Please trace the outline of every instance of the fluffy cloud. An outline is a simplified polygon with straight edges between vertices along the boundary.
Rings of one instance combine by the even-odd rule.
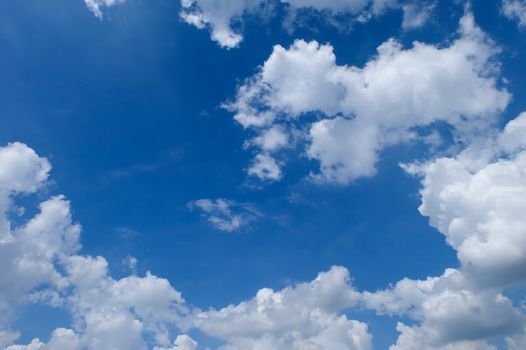
[[[156,347],[152,350],[196,350],[198,345],[197,342],[187,335],[179,335],[174,342],[174,346],[170,348],[164,348]]]
[[[230,232],[237,231],[258,219],[263,215],[250,204],[239,204],[233,201],[222,199],[200,199],[191,202],[187,205],[191,209],[197,209],[201,211],[203,216],[217,229],[221,231]]]
[[[448,269],[442,276],[420,280],[404,279],[391,288],[373,293],[363,292],[363,301],[367,307],[383,314],[407,316],[419,323],[413,326],[398,324],[400,337],[391,350],[431,349],[435,350],[462,349],[497,349],[486,342],[492,338],[506,338],[510,349],[520,348],[524,341],[525,316],[505,295],[506,288],[511,285],[524,285],[526,278],[524,267],[526,263],[526,222],[524,218],[526,207],[526,143],[523,137],[526,126],[526,115],[522,114],[507,124],[502,132],[482,143],[477,142],[455,157],[437,159],[425,164],[406,169],[423,176],[422,201],[419,212],[429,217],[431,225],[437,228],[456,251],[460,262],[460,269]]]
[[[110,7],[124,2],[126,0],[84,0],[85,3],[88,8],[96,17],[100,18],[104,17],[103,16],[101,8],[106,7]]]
[[[517,21],[520,27],[524,27],[526,24],[526,2],[523,0],[502,0],[502,10],[504,15],[511,20]]]
[[[7,217],[7,211],[11,206],[11,196],[22,193],[33,193],[44,184],[47,179],[51,167],[49,163],[45,158],[41,158],[31,149],[25,145],[20,143],[13,143],[1,148],[0,149],[0,163],[2,166],[0,169],[0,244],[7,243],[12,240],[10,223]]]
[[[493,58],[498,51],[494,43],[476,26],[472,15],[468,12],[460,22],[459,38],[448,47],[440,47],[416,42],[412,48],[405,49],[395,40],[388,40],[379,47],[377,55],[362,68],[337,65],[332,46],[298,40],[288,49],[277,45],[258,73],[239,88],[235,101],[225,106],[234,113],[234,119],[255,136],[249,143],[258,155],[248,173],[266,179],[279,179],[281,175],[275,155],[288,144],[285,140],[303,139],[307,145],[304,154],[320,163],[320,171],[314,178],[323,181],[345,183],[361,177],[374,175],[380,151],[386,147],[417,138],[418,128],[444,122],[454,127],[458,135],[464,137],[474,130],[483,129],[495,121],[495,116],[507,106],[511,95],[497,86],[498,70]],[[279,130],[280,142],[276,142],[275,130]],[[260,164],[272,164],[268,168]],[[272,169],[265,172],[260,169]]]
[[[10,340],[17,337],[17,333],[2,329],[8,325],[13,306],[20,302],[39,300],[55,305],[60,304],[60,298],[51,289],[62,289],[67,286],[67,280],[57,267],[66,257],[79,249],[79,238],[80,226],[72,222],[68,202],[61,196],[52,197],[40,204],[40,211],[23,225],[13,227],[11,217],[16,212],[23,212],[13,204],[13,200],[17,195],[35,192],[45,184],[51,167],[47,160],[38,156],[33,150],[21,143],[14,143],[0,148],[0,263],[3,269],[0,279],[0,336],[0,343],[8,344]]]
[[[401,334],[396,344],[392,346],[390,350],[406,350],[429,349],[437,350],[458,349],[495,349],[486,343],[486,339],[494,337],[504,337],[519,333],[524,322],[524,316],[514,308],[510,300],[494,289],[481,289],[474,285],[470,284],[463,271],[449,269],[442,276],[420,280],[403,279],[394,286],[386,290],[373,293],[363,292],[363,299],[367,307],[375,310],[380,314],[407,316],[421,323],[411,327],[400,323],[397,328]]]
[[[51,197],[40,204],[38,213],[23,224],[13,227],[10,215],[16,208],[14,198],[21,193],[33,193],[45,184],[51,167],[46,159],[38,156],[32,149],[21,143],[14,143],[0,148],[0,202],[3,206],[0,215],[3,239],[0,243],[0,263],[4,271],[0,275],[0,346],[12,350],[46,349],[61,350],[87,349],[91,350],[114,349],[147,349],[147,338],[154,339],[153,343],[165,346],[170,343],[170,326],[185,327],[184,315],[189,312],[180,294],[168,282],[149,273],[142,278],[134,275],[117,280],[109,277],[106,259],[78,255],[81,226],[73,222],[69,202],[62,195]],[[19,304],[46,303],[55,307],[64,307],[72,313],[74,321],[72,329],[60,328],[53,332],[47,345],[36,338],[28,345],[11,345],[20,334],[9,329],[11,317]],[[189,346],[183,344],[180,349],[185,349]]]
[[[253,299],[218,310],[212,310],[196,314],[196,326],[209,335],[225,340],[227,344],[220,349],[228,350],[265,349],[288,350],[292,349],[303,350],[327,350],[332,349],[367,350],[372,348],[372,339],[366,324],[348,319],[341,311],[354,306],[359,302],[360,295],[350,284],[348,271],[340,267],[334,267],[330,271],[319,274],[313,282],[300,284],[276,292],[270,289],[261,289]]]
[[[210,30],[212,39],[225,48],[233,48],[238,46],[243,39],[243,33],[237,28],[242,24],[244,16],[262,13],[268,13],[268,7],[272,11],[274,6],[281,6],[289,13],[289,19],[310,11],[322,13],[326,16],[344,15],[352,17],[354,22],[364,22],[374,16],[378,16],[390,8],[402,8],[404,12],[403,28],[408,29],[423,25],[427,19],[432,9],[427,2],[388,0],[251,0],[181,0],[182,9],[181,16],[186,22],[200,29],[206,28]]]
[[[526,273],[524,269],[526,262],[526,219],[524,215],[526,208],[526,154],[523,133],[526,129],[526,115],[522,114],[520,117],[509,123],[497,139],[497,144],[491,148],[498,151],[498,159],[473,169],[473,162],[466,160],[468,152],[453,158],[441,158],[425,166],[420,213],[429,217],[431,225],[435,227],[445,236],[447,241],[457,252],[458,258],[466,270],[482,284],[503,285],[526,281]],[[500,153],[499,149],[505,150],[505,157]]]

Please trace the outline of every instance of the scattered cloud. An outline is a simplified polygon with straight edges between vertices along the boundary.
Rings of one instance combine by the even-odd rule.
[[[110,7],[124,2],[126,0],[84,0],[85,3],[89,10],[98,18],[102,19],[103,15],[102,11],[101,9],[105,7]]]
[[[432,8],[426,4],[415,1],[383,0],[333,0],[329,1],[319,0],[231,0],[227,1],[217,0],[181,0],[182,11],[180,15],[187,23],[201,29],[208,29],[211,33],[211,38],[222,47],[230,49],[239,46],[243,39],[243,32],[237,28],[246,15],[255,15],[268,13],[268,8],[274,6],[280,6],[288,13],[286,27],[294,26],[295,20],[308,12],[322,13],[326,18],[341,16],[348,16],[352,18],[346,21],[355,23],[365,22],[374,17],[382,14],[389,9],[398,9],[403,8],[405,29],[413,28],[424,24]]]
[[[522,27],[526,26],[526,1],[522,0],[502,0],[502,12],[508,19],[512,20],[517,21],[519,26]]]

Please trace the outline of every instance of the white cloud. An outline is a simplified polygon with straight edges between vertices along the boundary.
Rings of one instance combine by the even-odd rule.
[[[248,174],[256,177],[262,180],[267,181],[276,181],[281,179],[282,173],[280,167],[275,159],[270,155],[265,153],[261,153],[256,155],[251,165],[248,170]]]
[[[383,314],[407,316],[421,323],[412,327],[400,323],[397,328],[401,334],[396,344],[392,346],[390,350],[407,350],[428,349],[436,350],[459,349],[495,349],[486,344],[486,340],[495,337],[505,337],[518,333],[524,321],[524,316],[512,306],[511,301],[494,289],[483,289],[471,284],[462,271],[449,269],[442,276],[420,280],[403,279],[394,286],[386,290],[373,293],[363,292],[363,299],[367,307]]]
[[[24,193],[33,193],[44,184],[48,177],[48,174],[51,169],[49,162],[44,158],[40,158],[34,151],[25,145],[20,143],[12,143],[0,148],[0,179],[0,244],[7,243],[12,240],[10,223],[7,217],[8,210],[11,206],[11,197],[17,194]]]
[[[197,350],[197,343],[187,335],[173,336],[195,328],[207,335],[223,341],[222,350],[295,350],[372,350],[372,337],[366,324],[349,318],[353,308],[364,307],[385,315],[408,318],[415,322],[397,325],[400,336],[389,350],[496,350],[490,339],[505,340],[511,350],[523,349],[525,342],[526,316],[506,295],[507,286],[525,283],[526,235],[526,143],[523,136],[526,129],[526,114],[522,114],[500,131],[480,142],[474,138],[470,147],[455,157],[441,158],[405,168],[422,177],[422,205],[419,209],[441,233],[458,254],[460,268],[446,270],[443,275],[422,280],[404,279],[384,290],[358,292],[351,283],[349,273],[344,267],[333,267],[310,282],[293,285],[278,291],[261,288],[252,299],[222,308],[202,311],[189,307],[178,291],[166,280],[148,273],[142,277],[132,275],[117,280],[110,276],[105,258],[78,255],[80,226],[72,221],[69,202],[62,196],[52,197],[40,204],[40,212],[23,224],[11,229],[11,240],[0,244],[0,262],[5,269],[0,278],[0,344],[7,350],[98,350],[113,349]],[[73,322],[70,327],[56,329],[46,343],[36,338],[27,345],[12,345],[19,333],[10,330],[9,312],[17,303],[46,302],[71,311]],[[16,150],[16,162],[3,157],[1,183],[9,199],[18,193],[35,191],[45,183],[51,166],[25,145],[0,147],[0,155]],[[202,200],[191,203],[209,216],[218,216],[214,223],[232,227],[233,207],[242,205],[224,200]],[[4,174],[23,174],[12,178]],[[337,131],[348,132],[342,127],[336,127]]]
[[[251,133],[262,139],[274,128],[303,139],[308,144],[304,153],[310,158],[320,162],[320,172],[314,176],[323,181],[346,183],[360,177],[374,175],[380,151],[386,147],[417,138],[418,127],[428,126],[442,121],[454,127],[458,135],[463,136],[491,125],[510,100],[510,95],[504,90],[497,87],[498,67],[493,58],[498,51],[494,43],[476,26],[472,15],[468,12],[461,20],[458,38],[447,48],[415,42],[413,48],[405,49],[396,41],[391,39],[381,45],[376,56],[362,68],[337,65],[332,46],[298,40],[288,49],[277,45],[257,75],[249,79],[239,89],[235,101],[225,107],[234,113],[234,119]],[[255,164],[262,163],[261,159],[272,159],[274,179],[280,179],[281,175],[274,155],[259,144],[251,142],[257,154]],[[273,179],[264,172],[253,171],[252,175]],[[308,124],[314,114],[319,115],[318,120]],[[281,148],[277,147],[272,150],[275,154]]]
[[[124,2],[126,0],[84,0],[85,3],[88,8],[96,17],[101,18],[103,17],[103,14],[101,8],[106,7],[110,7]]]
[[[422,27],[429,19],[436,5],[436,2],[432,2],[428,4],[424,2],[420,3],[408,3],[402,6],[403,11],[403,15],[402,28],[406,30]]]
[[[176,326],[184,329],[183,316],[189,312],[180,294],[165,280],[147,273],[145,277],[129,276],[116,281],[109,276],[106,259],[79,256],[81,227],[72,220],[69,202],[61,195],[50,198],[39,204],[40,211],[25,223],[13,228],[8,214],[15,206],[13,198],[20,193],[33,193],[45,184],[51,168],[47,160],[38,156],[32,149],[21,143],[14,143],[0,148],[0,199],[4,206],[0,217],[9,239],[3,239],[0,243],[0,262],[2,269],[0,276],[0,346],[12,350],[62,350],[86,349],[90,350],[123,349],[138,350],[147,348],[146,338],[153,338],[156,345],[169,345],[170,327]],[[74,321],[72,329],[58,328],[52,335],[47,344],[35,338],[29,345],[11,345],[20,334],[9,327],[17,306],[29,303],[46,303],[54,307],[63,307],[72,313]]]
[[[276,292],[270,289],[261,289],[253,299],[218,310],[210,310],[196,315],[196,326],[204,332],[227,342],[221,349],[226,350],[268,349],[283,350],[330,350],[334,349],[359,350],[372,350],[372,339],[366,324],[348,319],[341,310],[356,306],[360,298],[360,294],[356,292],[350,283],[348,270],[340,267],[333,267],[330,271],[320,274],[312,282],[299,284]]]
[[[181,16],[187,23],[201,29],[209,29],[211,33],[211,38],[224,48],[237,48],[243,39],[243,32],[236,27],[242,27],[244,16],[268,12],[268,7],[281,5],[284,10],[289,13],[289,18],[295,18],[300,10],[303,15],[307,11],[323,13],[324,17],[332,17],[338,15],[347,15],[352,17],[352,22],[364,22],[372,17],[383,14],[386,10],[402,8],[404,12],[404,28],[409,29],[423,25],[428,17],[433,7],[414,1],[384,0],[231,0],[227,1],[221,0],[181,0],[182,11]]]
[[[524,114],[517,119],[511,122],[497,138],[498,143],[494,150],[501,148],[514,152],[473,169],[473,162],[469,161],[468,151],[454,158],[440,158],[423,168],[425,176],[423,181],[421,214],[429,217],[431,225],[436,228],[445,236],[447,241],[457,252],[458,258],[466,270],[481,283],[495,285],[506,285],[510,283],[526,282],[526,273],[523,268],[526,263],[526,219],[524,215],[526,208],[526,154],[524,141],[516,134],[524,124]]]
[[[526,145],[519,135],[523,129],[525,115],[521,114],[492,139],[486,139],[484,144],[475,143],[454,158],[441,158],[407,169],[423,177],[421,214],[429,217],[431,225],[437,228],[456,251],[460,262],[460,269],[448,269],[442,276],[420,281],[404,279],[386,290],[373,293],[363,292],[363,299],[366,306],[382,314],[407,316],[419,322],[415,326],[398,325],[400,336],[390,350],[405,350],[430,349],[434,350],[465,349],[497,349],[486,342],[492,338],[502,339],[506,337],[510,349],[519,348],[523,341],[526,316],[503,294],[509,285],[524,285],[526,278],[524,267],[526,263],[526,222],[524,216],[526,209]]]
[[[204,217],[217,229],[222,231],[229,232],[237,231],[258,219],[263,215],[255,208],[249,204],[239,204],[233,201],[222,199],[198,199],[187,204],[190,209],[199,209]]]
[[[502,0],[502,10],[504,15],[511,20],[517,21],[520,27],[524,27],[526,24],[526,2],[523,0]]]
[[[173,347],[167,348],[156,347],[152,350],[196,350],[198,345],[197,342],[187,335],[179,335],[174,342],[174,346]]]

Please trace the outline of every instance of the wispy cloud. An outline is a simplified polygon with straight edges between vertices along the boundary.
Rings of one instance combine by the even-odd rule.
[[[234,232],[250,225],[250,224],[264,216],[256,207],[248,203],[237,203],[234,201],[219,198],[221,199],[201,199],[189,202],[187,207],[191,210],[199,210],[202,216],[218,230],[226,232]]]

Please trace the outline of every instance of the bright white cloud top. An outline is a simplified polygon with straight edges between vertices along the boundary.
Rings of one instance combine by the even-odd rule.
[[[295,139],[307,143],[303,152],[320,163],[320,172],[313,176],[320,181],[346,183],[361,177],[374,176],[379,155],[384,148],[418,138],[418,128],[440,122],[450,124],[462,138],[474,130],[489,127],[508,103],[511,95],[498,85],[498,68],[493,59],[498,49],[488,36],[477,27],[470,13],[461,19],[458,39],[445,48],[416,42],[412,48],[405,49],[396,41],[392,39],[379,46],[377,55],[362,68],[337,65],[332,46],[298,40],[288,49],[278,45],[258,73],[240,86],[235,100],[225,107],[235,113],[234,119],[255,137],[248,141],[257,154],[254,164],[249,170],[250,174],[265,180],[277,180],[281,178],[280,162],[271,160],[279,156],[279,151]],[[312,114],[321,116],[304,131],[305,118],[312,119]]]

